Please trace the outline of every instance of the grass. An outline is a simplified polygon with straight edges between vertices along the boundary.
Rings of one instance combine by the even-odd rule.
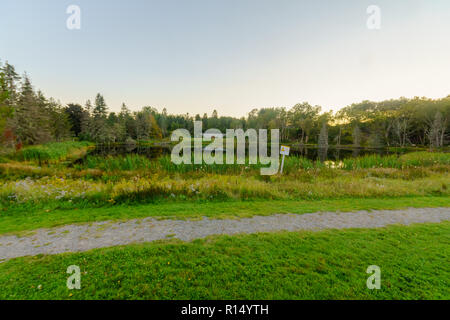
[[[86,176],[79,178],[66,175],[5,181],[0,189],[0,208],[28,207],[28,209],[34,209],[49,205],[57,206],[70,205],[74,208],[87,205],[96,206],[115,204],[130,204],[166,201],[202,200],[206,201],[249,200],[320,200],[334,198],[360,198],[422,196],[450,196],[448,185],[450,178],[449,165],[426,168],[392,169],[387,168],[365,169],[350,171],[324,168],[299,172],[281,176],[203,174],[199,173],[167,175],[163,173],[156,174],[133,172],[122,172],[113,178],[109,175],[103,176],[100,172],[100,178],[90,179]]]
[[[225,159],[223,164],[174,164],[171,160],[170,156],[163,156],[157,159],[150,159],[145,156],[136,154],[129,154],[125,155],[104,157],[100,156],[92,156],[88,155],[81,164],[74,165],[77,170],[98,169],[107,172],[131,171],[146,170],[153,173],[182,174],[196,173],[207,174],[232,174],[259,175],[260,169],[265,166],[258,164],[248,165],[248,159],[246,159],[246,164],[225,164]],[[395,155],[391,155],[383,156],[374,154],[355,158],[348,158],[341,161],[325,161],[327,162],[313,161],[304,157],[290,156],[285,159],[284,170],[285,175],[294,174],[299,171],[310,170],[314,170],[326,168],[352,170],[378,168],[389,168],[404,169],[418,167],[427,167],[437,165],[450,165],[450,153],[420,151],[422,152],[412,152],[401,156]]]
[[[181,169],[161,169],[161,164],[177,167],[165,158],[155,161],[139,156],[131,156],[112,158],[94,158],[91,169],[71,168],[57,165],[38,167],[25,163],[12,163],[0,164],[0,233],[12,232],[72,223],[100,220],[135,218],[147,216],[169,216],[197,218],[201,216],[223,217],[232,215],[237,216],[283,212],[304,213],[304,208],[309,208],[313,211],[343,209],[377,209],[375,202],[380,201],[381,208],[385,209],[412,206],[449,206],[450,190],[448,186],[450,179],[450,165],[446,164],[447,155],[425,153],[425,155],[411,154],[400,157],[401,161],[412,164],[419,160],[422,165],[397,168],[356,168],[349,170],[329,167],[325,164],[318,165],[306,159],[290,158],[286,163],[288,169],[283,175],[261,176],[252,169],[241,173],[209,173],[202,171],[185,171]],[[386,162],[391,158],[379,158]],[[151,165],[153,169],[141,169]],[[236,165],[237,170],[244,168]]]
[[[400,159],[406,166],[428,166],[436,164],[440,164],[449,165],[450,163],[450,153],[438,152],[411,152],[413,153],[408,153],[401,156]]]
[[[67,141],[65,142],[57,142],[34,146],[25,147],[14,155],[13,157],[18,160],[36,163],[44,163],[57,162],[65,159],[72,156],[85,153],[88,147],[91,146],[91,143],[83,141],[80,142],[76,141]]]
[[[382,156],[378,155],[366,155],[361,157],[344,159],[342,162],[342,168],[349,170],[375,168],[398,168],[425,167],[438,164],[443,165],[450,165],[450,153],[420,151],[422,152],[413,152],[405,154],[399,157],[395,155]]]
[[[124,170],[131,171],[129,170],[148,169],[155,167],[153,163],[149,158],[141,155],[132,154],[128,154],[123,156],[109,156],[105,157],[101,156],[87,156],[82,165],[75,165],[75,168],[80,169],[98,169],[108,171],[120,171]]]
[[[197,201],[163,202],[141,205],[112,205],[108,207],[92,208],[94,207],[80,208],[69,207],[57,209],[50,207],[43,207],[42,209],[24,208],[17,207],[0,212],[0,234],[11,233],[20,233],[24,231],[29,231],[39,228],[49,228],[68,224],[112,220],[123,220],[149,217],[185,219],[199,219],[203,217],[219,218],[242,218],[257,215],[269,215],[279,213],[287,213],[302,214],[323,211],[341,211],[395,209],[400,209],[410,207],[450,207],[450,197],[431,197],[372,198],[356,198],[330,199],[317,201],[310,200],[272,201],[265,200],[253,201],[230,201],[226,202],[208,201]]]
[[[378,229],[331,230],[316,232],[298,232],[211,237],[206,239],[185,243],[175,240],[139,245],[101,249],[79,253],[19,258],[0,264],[1,299],[232,299],[439,299],[448,300],[450,296],[450,271],[448,267],[450,238],[450,222],[407,226],[394,226]],[[69,265],[78,265],[81,270],[81,290],[68,290],[66,286],[68,275],[66,271]],[[369,290],[365,284],[369,276],[366,272],[369,265],[378,265],[381,270],[381,290]]]
[[[350,299],[450,299],[450,276],[448,268],[450,236],[450,222],[438,224],[392,227],[374,230],[357,230],[264,234],[215,237],[184,244],[174,239],[156,243],[96,250],[82,253],[20,258],[0,264],[0,299]],[[70,167],[61,161],[82,156],[89,146],[76,143],[63,143],[25,148],[16,158],[26,162],[11,162],[9,158],[0,158],[0,234],[25,234],[39,228],[48,228],[69,224],[99,221],[136,219],[148,217],[185,219],[246,217],[279,213],[303,214],[308,212],[395,209],[410,207],[450,207],[450,153],[417,152],[399,156],[370,156],[323,163],[295,157],[286,158],[283,176],[260,176],[259,166],[237,165],[174,165],[167,156],[154,161],[139,155],[108,157],[87,156],[83,163]],[[66,287],[67,267],[76,264],[82,268],[82,291],[69,291]],[[382,269],[382,289],[374,291],[366,289],[367,267],[374,264]],[[47,162],[47,166],[35,165]]]
[[[177,173],[188,173],[192,172],[203,173],[230,174],[237,174],[250,171],[253,173],[263,166],[259,165],[251,165],[253,166],[234,164],[227,165],[217,164],[180,164],[178,165],[173,163],[170,156],[163,156],[155,160],[142,155],[134,154],[126,154],[128,155],[110,156],[105,157],[101,156],[88,155],[84,160],[82,164],[76,164],[74,167],[79,170],[94,169],[98,169],[109,172],[146,170],[154,173],[159,172],[166,172],[170,174]]]

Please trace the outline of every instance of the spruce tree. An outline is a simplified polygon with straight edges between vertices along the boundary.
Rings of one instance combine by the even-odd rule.
[[[52,126],[47,108],[47,102],[42,93],[35,94],[29,77],[25,74],[22,78],[22,87],[18,99],[14,121],[14,132],[23,144],[41,144],[52,140],[52,136],[50,127]]]
[[[7,100],[6,99],[6,104],[10,107],[14,107],[17,102],[18,96],[18,89],[17,87],[21,78],[20,77],[16,71],[14,66],[9,64],[7,60],[1,70],[4,74],[4,78],[6,87],[9,93],[9,96]]]
[[[8,101],[10,94],[7,88],[6,80],[5,78],[5,74],[2,72],[0,72],[0,141],[7,137],[4,136],[8,119],[12,117],[13,113],[13,108],[8,105]]]

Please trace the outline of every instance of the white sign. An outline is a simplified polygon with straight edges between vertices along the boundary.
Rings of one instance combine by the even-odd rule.
[[[288,156],[290,151],[290,147],[286,146],[281,146],[280,153],[282,156],[281,166],[280,170],[280,174],[284,173],[283,172],[283,170],[284,164],[285,156]]]
[[[288,156],[290,151],[290,147],[286,146],[281,146],[280,154],[283,155],[284,155]]]

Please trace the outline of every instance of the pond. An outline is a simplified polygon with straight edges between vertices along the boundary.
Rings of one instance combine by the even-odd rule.
[[[145,156],[151,159],[155,159],[165,155],[170,155],[171,150],[171,146],[156,146],[130,145],[123,144],[119,145],[98,145],[93,149],[89,153],[89,155],[98,156],[115,156],[131,154],[136,154]]]
[[[405,153],[409,151],[405,149],[400,152],[391,151],[386,148],[367,148],[339,147],[331,146],[325,149],[314,146],[297,146],[291,146],[290,156],[300,156],[305,157],[311,160],[316,160],[325,161],[330,160],[334,161],[355,157],[374,154],[383,155]],[[145,156],[150,159],[156,159],[162,156],[170,155],[171,151],[171,146],[153,146],[131,145],[98,145],[88,154],[95,156],[115,156],[131,154],[136,154]],[[79,162],[83,162],[82,158]]]

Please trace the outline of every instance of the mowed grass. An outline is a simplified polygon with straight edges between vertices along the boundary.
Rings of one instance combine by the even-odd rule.
[[[446,196],[438,197],[428,196],[423,197],[375,198],[354,198],[311,200],[298,200],[282,201],[278,200],[236,201],[196,201],[160,202],[148,204],[118,205],[97,208],[89,207],[76,209],[72,207],[55,209],[50,207],[38,209],[26,208],[11,208],[0,212],[0,234],[11,233],[19,233],[40,228],[49,228],[68,224],[110,220],[114,221],[152,217],[160,219],[199,219],[206,217],[217,219],[230,218],[243,218],[258,215],[268,215],[280,213],[288,213],[299,214],[332,211],[341,211],[395,209],[399,209],[411,207],[450,207],[450,197]]]
[[[187,243],[174,240],[162,242],[94,250],[82,253],[19,258],[0,264],[0,299],[327,299],[450,299],[450,271],[448,264],[450,257],[450,222],[407,226],[394,226],[378,229],[331,230],[316,232],[299,232],[212,237]],[[81,270],[81,290],[67,290],[66,282],[69,275],[66,271],[69,265],[78,265]],[[369,276],[366,272],[369,265],[378,265],[381,270],[381,290],[369,290],[365,284]]]

